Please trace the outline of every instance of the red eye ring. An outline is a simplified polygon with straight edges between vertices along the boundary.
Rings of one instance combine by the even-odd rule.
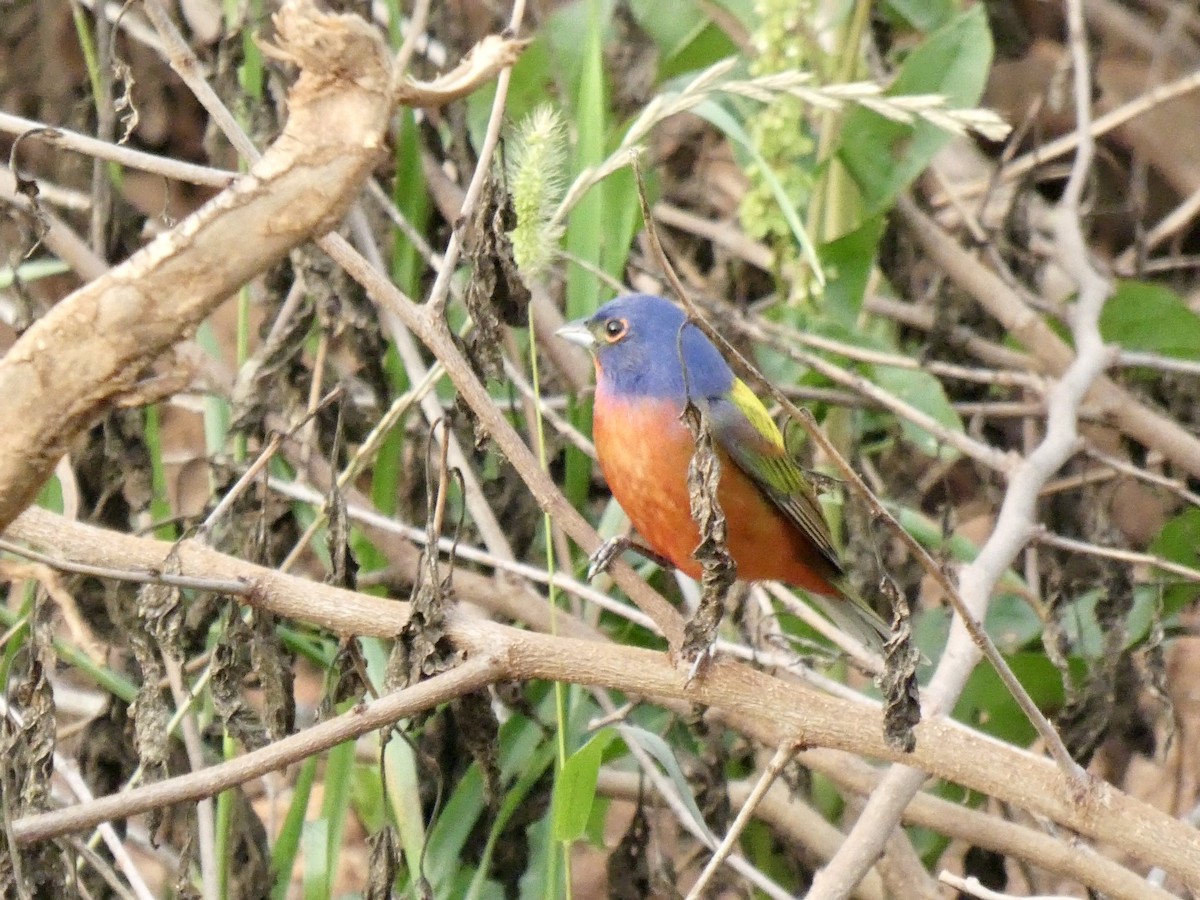
[[[628,332],[629,324],[627,320],[623,318],[613,318],[607,320],[603,326],[604,335],[606,340],[610,343],[614,343],[620,340],[626,336]]]

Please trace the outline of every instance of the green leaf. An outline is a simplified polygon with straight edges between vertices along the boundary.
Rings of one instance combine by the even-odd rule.
[[[856,229],[823,246],[820,255],[828,279],[822,302],[823,309],[839,324],[850,329],[855,329],[870,275],[874,267],[876,251],[884,228],[883,216],[876,216],[865,221]]]
[[[573,56],[584,60],[574,104],[576,139],[573,169],[577,173],[589,167],[599,165],[604,159],[609,116],[602,50],[602,33],[606,19],[598,0],[587,3],[589,14],[585,42],[575,45]],[[607,184],[602,182],[592,186],[569,214],[565,238],[567,248],[575,257],[594,266],[600,266],[607,210]],[[566,315],[571,320],[594,312],[599,304],[600,282],[594,273],[578,265],[570,265],[567,275]]]
[[[951,0],[888,0],[883,6],[905,21],[913,28],[922,32],[929,32],[947,23],[956,10],[956,4]]]
[[[874,366],[871,380],[884,389],[925,413],[952,432],[963,433],[963,426],[961,420],[946,396],[940,382],[930,374],[919,370],[903,369],[886,366]],[[929,432],[901,417],[900,424],[906,439],[913,443],[922,453],[933,458],[952,459],[958,452],[939,441]]]
[[[1115,292],[1106,303],[1101,314],[1100,329],[1105,341],[1120,344],[1124,349],[1192,359],[1200,357],[1200,317],[1190,310],[1181,297],[1163,286],[1134,281],[1119,281]]]
[[[671,779],[680,798],[699,829],[711,838],[712,834],[695,800],[690,786],[680,767],[672,749],[659,735],[636,726],[625,724],[616,727],[622,738],[629,744],[637,744],[653,756]]]
[[[681,51],[697,37],[711,22],[697,5],[684,3],[666,4],[652,0],[630,0],[629,7],[636,22],[654,41],[663,57],[668,58]]]
[[[303,900],[327,900],[331,895],[332,872],[329,866],[331,859],[327,852],[330,835],[329,821],[323,817],[303,823],[301,843],[303,863]]]
[[[276,879],[271,891],[271,900],[285,900],[289,895],[293,867],[305,830],[305,817],[316,774],[318,757],[310,756],[302,763],[294,786],[292,799],[272,851],[271,867]],[[310,835],[309,840],[314,841],[318,839],[318,835]],[[318,848],[325,846],[322,841]]]
[[[994,598],[988,609],[985,624],[988,633],[1002,652],[1013,652],[1029,644],[1039,637],[1044,629],[1043,623],[1027,599],[1015,594],[1000,594]]]
[[[1149,551],[1172,562],[1200,569],[1200,509],[1192,507],[1167,522],[1158,536],[1149,547]],[[1164,612],[1171,613],[1177,611],[1200,595],[1200,586],[1193,582],[1173,584],[1166,591],[1164,598]],[[1172,580],[1176,577],[1164,572],[1164,579]]]
[[[643,227],[643,223],[635,176],[632,167],[626,166],[608,176],[604,183],[606,219],[602,235],[600,263],[602,269],[616,280],[621,282],[635,234]],[[645,173],[647,194],[651,207],[656,202],[658,192],[658,180],[653,173]]]
[[[858,106],[847,115],[838,155],[858,185],[862,195],[865,215],[874,215],[884,210],[925,168],[934,155],[951,138],[947,132],[927,122],[918,122],[912,125],[894,122]],[[977,103],[982,93],[992,58],[992,41],[982,4],[977,4],[936,32],[910,54],[888,95],[895,96],[932,93],[945,95],[952,107],[970,107]]]
[[[761,175],[768,185],[786,221],[819,283],[823,286],[826,281],[820,260],[794,205],[773,169],[756,147],[755,142],[739,122],[726,108],[710,98],[694,107],[693,112],[710,122],[744,150],[758,167]]]
[[[326,866],[330,878],[328,885],[332,886],[332,876],[336,869],[342,846],[342,841],[350,806],[355,768],[355,741],[348,741],[331,748],[326,756],[323,784],[324,789],[321,814],[327,836],[325,852],[327,856]],[[308,850],[306,843],[305,850],[306,857]]]
[[[1102,597],[1101,589],[1087,591],[1066,604],[1059,614],[1063,629],[1071,645],[1073,658],[1080,658],[1084,660],[1098,660],[1108,652],[1108,639],[1097,618],[1096,609]],[[1148,636],[1158,602],[1157,594],[1159,587],[1152,585],[1139,585],[1134,589],[1132,605],[1124,618],[1125,635],[1124,648],[1136,646]]]
[[[563,842],[575,841],[584,835],[590,818],[595,795],[598,774],[604,751],[617,735],[612,728],[606,728],[597,733],[568,758],[556,780],[554,798],[553,836],[555,840]]]
[[[1037,736],[1034,728],[991,666],[979,666],[974,670],[955,709],[954,718],[976,726],[985,733],[1021,746],[1026,745]],[[1016,653],[1006,657],[1010,667],[1040,709],[1050,711],[1063,703],[1063,689],[1061,675],[1043,652]]]
[[[63,495],[61,483],[57,475],[52,475],[48,481],[40,489],[36,504],[38,506],[60,514],[63,512]]]

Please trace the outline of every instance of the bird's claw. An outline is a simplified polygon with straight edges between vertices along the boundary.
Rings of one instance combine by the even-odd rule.
[[[695,680],[707,663],[715,657],[715,642],[707,645],[696,651],[688,670],[684,686],[687,687]]]
[[[621,555],[629,546],[628,538],[614,537],[605,540],[590,558],[586,574],[586,579],[589,583],[598,575],[607,570],[615,559]]]

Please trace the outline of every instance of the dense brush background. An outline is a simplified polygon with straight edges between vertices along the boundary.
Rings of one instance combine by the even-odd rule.
[[[1073,286],[1058,263],[1052,216],[1072,159],[1036,151],[1076,129],[1064,12],[1058,3],[745,0],[546,0],[529,4],[516,36],[530,40],[513,70],[492,177],[474,216],[459,217],[492,111],[495,81],[436,109],[398,108],[353,238],[415,302],[427,298],[455,227],[467,249],[449,284],[448,321],[492,396],[574,505],[607,537],[627,528],[590,455],[590,363],[550,333],[624,289],[671,293],[644,231],[636,179],[621,148],[635,122],[648,199],[666,255],[705,316],[795,402],[807,408],[893,514],[951,572],[989,537],[1008,483],[974,447],[1028,454],[1045,430],[1044,360],[988,313],[923,247],[913,201],[1065,338]],[[520,591],[543,627],[548,566],[569,582],[549,599],[617,642],[663,648],[661,638],[580,587],[587,557],[554,526],[419,341],[386,327],[356,281],[309,243],[232,295],[169,367],[186,381],[169,399],[112,410],[75,442],[39,504],[106,528],[171,540],[192,534],[277,434],[278,450],[205,535],[217,550],[380,596],[407,600],[441,483],[440,533],[457,540],[457,573],[498,580],[471,593],[475,614],[521,621]],[[593,898],[682,897],[709,858],[688,817],[723,835],[773,751],[694,713],[580,687],[510,682],[403,722],[385,748],[376,733],[220,795],[208,811],[189,805],[119,823],[132,866],[67,841],[0,851],[5,896],[130,896],[134,880],[154,896],[268,897],[414,896],[417,863],[435,898],[560,897]],[[69,799],[47,764],[50,741],[99,795],[243,753],[384,690],[391,645],[381,640],[342,641],[302,622],[274,620],[209,591],[167,598],[115,578],[34,572],[6,553],[0,572],[10,586],[0,612],[2,818]],[[1194,613],[1200,484],[1148,437],[1136,440],[1084,401],[1079,451],[1041,490],[1035,514],[1046,536],[1019,555],[991,601],[987,628],[1026,688],[1088,771],[1180,818],[1191,814],[1200,792],[1200,666]],[[1187,205],[1200,191],[1200,94],[1154,98],[1200,66],[1200,15],[1184,0],[1085,2],[1095,116],[1145,97],[1147,111],[1099,134],[1083,215],[1091,253],[1115,278],[1100,329],[1128,354],[1108,373],[1136,399],[1195,432],[1200,425],[1200,238]],[[170,66],[141,9],[93,0],[4,0],[0,5],[0,111],[186,162],[234,172],[244,165]],[[93,159],[40,139],[9,123],[0,137],[3,154],[98,257],[115,265],[217,192]],[[282,128],[290,71],[262,55],[274,8],[267,0],[183,0],[172,10],[211,85],[261,148]],[[831,477],[822,496],[856,581],[872,595],[885,571],[913,607],[915,639],[931,664],[939,660],[951,617],[938,587],[863,504]],[[754,589],[733,601],[720,636],[781,677],[801,665],[873,695],[872,683],[786,600]],[[83,279],[39,244],[40,225],[6,180],[0,216],[0,352]],[[801,70],[809,88],[876,81],[895,96],[944,94],[949,109],[993,108],[1014,128],[1009,138],[892,121],[857,103],[822,106],[768,86],[760,97],[713,88]],[[926,826],[906,831],[923,869],[965,873],[1010,894],[1087,895],[1080,883]],[[785,891],[800,895],[829,852],[828,835],[765,808],[739,840],[744,860]],[[408,71],[421,81],[453,67],[478,41],[509,27],[506,2],[434,2]],[[1033,728],[986,664],[976,669],[954,710],[957,719],[1004,741],[1040,749]],[[796,762],[782,774],[791,796],[843,832],[853,823],[863,796]],[[406,1],[332,3],[373,21],[398,49],[413,13]],[[1027,813],[934,780],[928,793],[1034,826]],[[213,820],[220,868],[201,875],[195,828],[204,814]],[[741,874],[724,868],[706,896],[765,897]],[[696,589],[647,564],[640,572],[669,598],[693,604]],[[639,771],[630,746],[686,801],[668,809]],[[815,472],[835,473],[799,428],[787,428],[794,452]],[[572,183],[559,219],[537,234],[526,217],[554,211]],[[456,474],[443,471],[441,439],[462,448]],[[573,797],[578,828],[553,811],[555,795]],[[611,157],[620,165],[602,181],[578,177]],[[668,104],[688,90],[704,95],[675,115]],[[696,86],[696,76],[727,59],[733,66]],[[858,896],[889,896],[878,876]],[[919,427],[909,409],[931,416],[940,430]],[[1144,874],[1117,846],[1102,851]],[[196,726],[188,752],[180,719]],[[606,576],[593,587],[621,598]]]

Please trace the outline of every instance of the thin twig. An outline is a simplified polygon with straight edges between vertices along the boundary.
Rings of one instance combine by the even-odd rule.
[[[1038,528],[1031,535],[1032,540],[1044,545],[1073,552],[1122,562],[1132,565],[1150,566],[1172,574],[1191,582],[1200,582],[1200,569],[1173,562],[1157,555],[1111,547],[1074,539],[1050,532],[1044,528]]]
[[[442,674],[436,675],[411,687],[358,706],[341,715],[223,763],[196,769],[189,773],[71,807],[28,816],[13,823],[18,843],[25,845],[58,835],[94,827],[102,822],[125,818],[177,803],[202,800],[380,728],[446,700],[481,687],[496,680],[501,671],[495,660],[483,653]]]
[[[217,578],[181,575],[160,571],[146,571],[131,569],[123,569],[79,563],[45,554],[0,537],[0,550],[42,563],[60,571],[132,583],[151,584],[160,584],[179,588],[229,594],[235,596],[247,596],[251,591],[251,586],[241,581]]]
[[[985,887],[976,877],[964,878],[944,870],[939,873],[938,880],[972,897],[976,897],[980,900],[1015,900],[1019,896],[1024,897],[1028,900],[1073,900],[1065,895],[1018,895],[998,892]]]
[[[186,755],[193,774],[198,774],[205,769],[204,750],[196,717],[191,710],[192,693],[186,687],[180,665],[169,653],[163,652],[162,659],[177,710],[185,711],[180,723]],[[215,809],[211,794],[196,799],[196,813],[201,875],[201,888],[205,900],[217,900],[219,882],[216,849]],[[81,804],[71,809],[77,810],[89,804]]]
[[[38,139],[59,147],[129,168],[163,176],[181,182],[223,188],[239,177],[238,173],[186,162],[149,153],[95,138],[57,126],[51,126],[5,112],[0,111],[0,132],[17,135],[36,130]]]
[[[699,900],[719,867],[730,853],[768,790],[797,751],[794,744],[785,744],[778,748],[760,778],[739,810],[737,816],[706,866],[688,894],[686,900]]]
[[[479,149],[478,160],[459,211],[459,216],[443,254],[443,261],[429,294],[427,305],[434,318],[443,318],[445,305],[450,292],[450,282],[463,248],[463,234],[465,223],[469,222],[491,172],[492,160],[503,122],[512,70],[510,66],[502,69],[496,80],[496,89],[483,141]],[[513,34],[519,33],[524,16],[525,0],[515,0],[507,31]]]
[[[1038,166],[1074,151],[1082,145],[1084,139],[1094,144],[1095,139],[1135,118],[1169,101],[1200,88],[1200,72],[1194,72],[1169,84],[1162,85],[1089,122],[1086,132],[1076,129],[1070,133],[1040,146],[1014,160],[1002,168],[1000,175],[1004,180],[1014,180],[1020,178]]]

